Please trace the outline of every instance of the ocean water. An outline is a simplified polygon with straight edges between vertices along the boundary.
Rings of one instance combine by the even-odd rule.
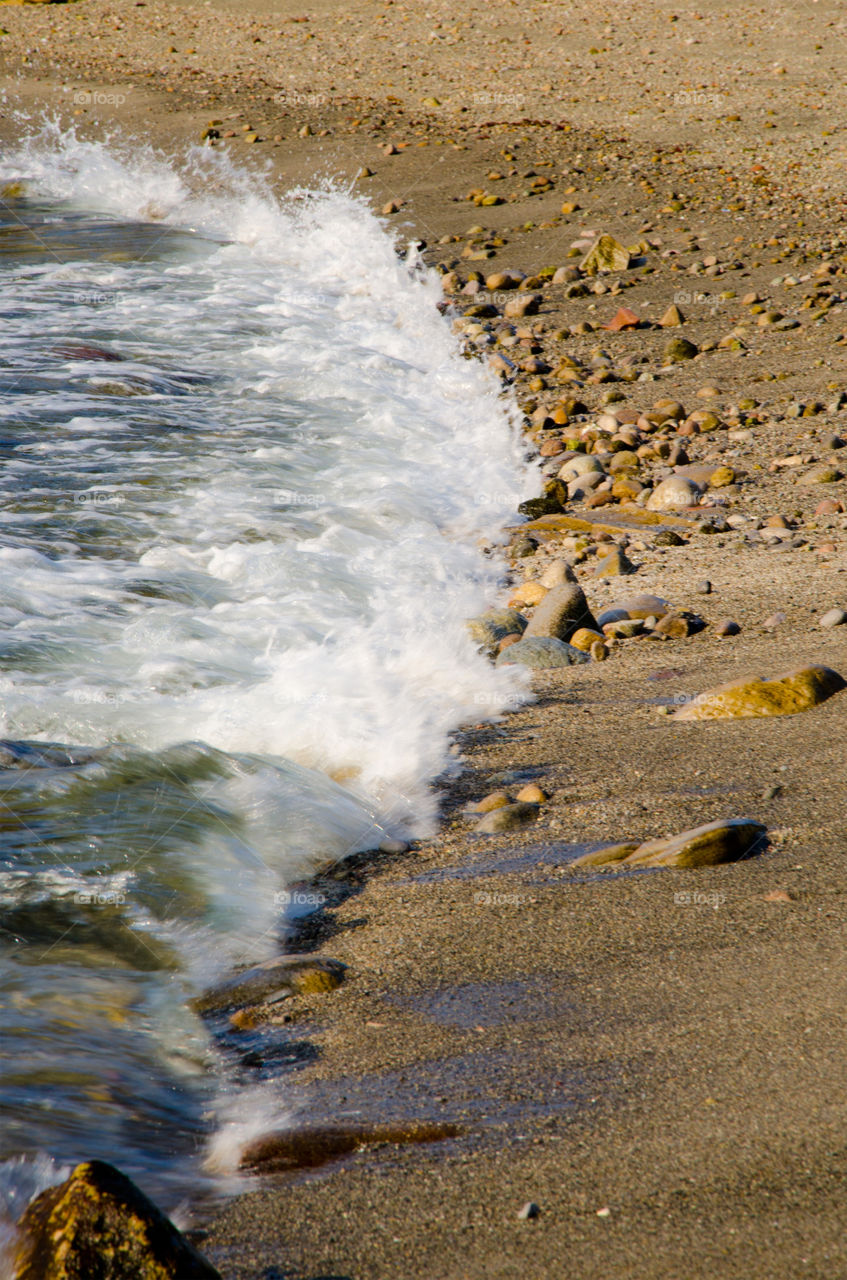
[[[81,1158],[111,1159],[170,1209],[190,1188],[221,1184],[221,1150],[237,1161],[237,1135],[286,1115],[286,1073],[298,1057],[252,1071],[192,1013],[188,1000],[235,967],[274,955],[286,938],[285,886],[346,853],[434,830],[433,779],[450,766],[449,733],[462,723],[496,715],[526,691],[520,676],[485,663],[465,634],[464,620],[494,598],[504,562],[483,549],[535,483],[522,458],[514,409],[482,363],[465,358],[438,304],[438,279],[349,192],[328,188],[274,195],[264,179],[242,173],[209,149],[170,159],[135,143],[87,144],[48,125],[0,157],[0,948],[0,1192],[10,1219],[33,1192]]]

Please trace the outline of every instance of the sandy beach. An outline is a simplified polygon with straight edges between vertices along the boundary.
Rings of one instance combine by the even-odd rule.
[[[709,411],[718,425],[678,436],[609,475],[652,483],[675,464],[710,469],[702,503],[650,523],[643,500],[567,501],[559,515],[508,531],[500,608],[556,561],[569,561],[594,613],[646,592],[699,620],[688,635],[619,637],[598,661],[532,673],[535,700],[495,723],[481,717],[454,740],[462,774],[438,780],[443,818],[439,833],[405,851],[355,857],[309,886],[326,899],[289,948],[348,966],[341,986],[253,1013],[278,1021],[281,1038],[313,1047],[289,1082],[293,1125],[455,1125],[456,1135],[434,1143],[375,1142],[320,1166],[270,1174],[220,1210],[197,1209],[194,1238],[225,1280],[491,1280],[630,1277],[646,1280],[831,1278],[847,1270],[843,1201],[847,1099],[843,1085],[847,693],[793,716],[683,721],[673,713],[726,681],[823,664],[847,677],[847,625],[820,625],[827,612],[847,609],[847,124],[845,19],[838,3],[723,7],[682,3],[488,5],[460,13],[447,3],[216,1],[64,4],[0,4],[1,138],[21,137],[20,109],[100,138],[120,130],[170,151],[209,144],[267,175],[277,193],[330,178],[351,185],[446,278],[452,318],[481,359],[500,359],[505,391],[525,415],[527,453],[553,463],[588,417],[676,402],[675,425]],[[569,869],[584,851],[745,816],[767,825],[768,850],[744,861],[687,869]],[[493,792],[531,784],[546,796],[526,826],[485,835],[467,808]],[[604,276],[565,278],[600,232],[633,249],[630,266]],[[503,308],[523,292],[539,301],[506,332]],[[533,288],[497,290],[487,277],[522,272]],[[669,340],[694,343],[692,358],[667,361]],[[597,572],[612,547],[623,555],[625,573]],[[622,307],[634,318],[606,329]],[[683,323],[660,323],[674,305]]]

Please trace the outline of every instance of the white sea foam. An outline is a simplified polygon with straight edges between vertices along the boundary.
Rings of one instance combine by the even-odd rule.
[[[145,373],[165,354],[180,370],[199,371],[216,381],[184,397],[186,419],[202,434],[195,453],[189,431],[170,452],[127,436],[126,405],[156,412],[144,397],[71,415],[15,462],[31,474],[66,466],[62,453],[77,454],[88,476],[72,514],[113,521],[121,559],[51,558],[20,546],[0,550],[0,588],[5,605],[18,611],[17,638],[44,634],[67,649],[44,676],[34,673],[4,690],[4,734],[103,742],[117,735],[153,749],[189,737],[228,751],[258,751],[355,777],[362,793],[405,798],[420,832],[433,817],[424,782],[445,767],[447,733],[465,718],[512,703],[521,680],[480,660],[465,633],[463,621],[495,595],[502,564],[478,550],[479,537],[492,539],[531,483],[520,457],[512,412],[488,370],[462,358],[448,322],[435,310],[440,293],[435,275],[397,257],[391,240],[362,202],[343,192],[300,193],[282,202],[208,149],[196,150],[180,168],[142,148],[110,149],[48,132],[0,165],[3,180],[24,178],[31,193],[126,219],[152,218],[220,240],[176,263],[72,264],[76,282],[115,290],[89,326],[129,363],[81,364],[80,393]],[[17,287],[42,307],[44,333],[86,338],[50,291],[70,268],[48,260]],[[189,602],[127,602],[127,584],[137,574],[192,591]],[[219,431],[209,451],[209,427]]]

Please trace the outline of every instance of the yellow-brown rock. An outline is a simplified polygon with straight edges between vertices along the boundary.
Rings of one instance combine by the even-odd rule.
[[[19,1222],[21,1242],[16,1260],[15,1280],[130,1280],[220,1280],[219,1274],[140,1190],[116,1168],[98,1160],[78,1165],[64,1183],[44,1191],[30,1204]]]
[[[519,585],[514,591],[510,600],[510,606],[533,606],[541,602],[546,595],[548,589],[539,582],[531,581]]]
[[[488,794],[471,807],[473,812],[481,814],[485,814],[502,807],[509,805],[511,801],[510,797],[506,791],[500,790]]]
[[[598,640],[603,641],[604,637],[602,633],[588,628],[580,628],[574,633],[569,643],[574,647],[579,649],[584,652],[589,652],[593,643]]]
[[[704,692],[682,707],[674,714],[673,719],[686,721],[731,718],[746,718],[796,714],[813,708],[847,686],[840,674],[826,666],[811,665],[770,679],[757,677],[733,681]]]

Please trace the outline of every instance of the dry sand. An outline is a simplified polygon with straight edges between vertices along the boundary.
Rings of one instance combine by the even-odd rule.
[[[576,569],[594,608],[633,591],[653,591],[701,614],[711,625],[688,640],[624,642],[606,662],[536,676],[537,701],[499,724],[470,729],[458,739],[467,770],[444,789],[444,826],[438,837],[404,854],[359,861],[322,883],[329,906],[295,944],[349,964],[348,981],[334,993],[290,1000],[280,1034],[311,1049],[288,1087],[301,1121],[456,1121],[464,1135],[434,1146],[375,1146],[322,1169],[270,1180],[205,1223],[204,1248],[227,1280],[593,1278],[833,1277],[847,1272],[843,1219],[847,1110],[843,1080],[847,694],[798,717],[676,725],[661,709],[724,680],[821,661],[847,675],[847,626],[822,631],[817,618],[847,601],[844,517],[813,517],[821,497],[845,498],[845,483],[806,488],[768,463],[793,452],[818,460],[834,456],[826,437],[847,427],[839,402],[847,359],[845,179],[845,21],[840,4],[761,5],[489,3],[460,13],[449,3],[113,3],[85,0],[69,5],[0,6],[6,87],[32,109],[45,105],[97,137],[117,124],[180,147],[212,126],[245,164],[271,163],[279,189],[329,173],[353,180],[375,205],[404,201],[388,222],[428,241],[428,260],[460,271],[561,266],[581,229],[607,229],[628,245],[646,234],[661,240],[622,297],[567,298],[565,287],[549,286],[532,330],[539,355],[588,359],[597,347],[657,371],[666,330],[555,337],[580,320],[605,321],[622,304],[653,320],[682,292],[686,338],[714,342],[748,318],[747,354],[716,350],[646,381],[622,384],[628,405],[647,410],[661,394],[723,413],[747,396],[761,403],[750,441],[695,439],[691,456],[731,462],[750,479],[730,492],[725,514],[751,516],[746,526],[663,549],[631,532],[635,575],[604,584],[593,577],[591,554]],[[566,871],[575,850],[628,836],[640,839],[735,815],[767,822],[772,848],[758,859],[713,869],[601,875]],[[518,835],[478,836],[461,811],[505,770],[523,769],[551,795],[537,823]],[[760,331],[741,296],[752,291],[802,324],[789,332]],[[746,538],[755,517],[791,516],[795,529],[780,551]],[[522,373],[515,391],[522,406],[556,403],[562,388],[532,389]],[[819,265],[830,260],[833,301],[820,317]],[[505,203],[481,208],[465,198],[472,189],[503,195]],[[712,253],[725,270],[692,276],[690,264]],[[717,639],[714,623],[729,616],[742,626],[736,637]],[[596,382],[579,393],[596,409],[607,386]],[[790,417],[791,404],[821,403],[813,417]],[[549,191],[532,195],[532,173],[554,178]],[[527,1200],[541,1208],[534,1221],[517,1218]],[[20,128],[8,113],[0,123],[7,138]],[[776,610],[787,619],[771,630],[761,625]]]

